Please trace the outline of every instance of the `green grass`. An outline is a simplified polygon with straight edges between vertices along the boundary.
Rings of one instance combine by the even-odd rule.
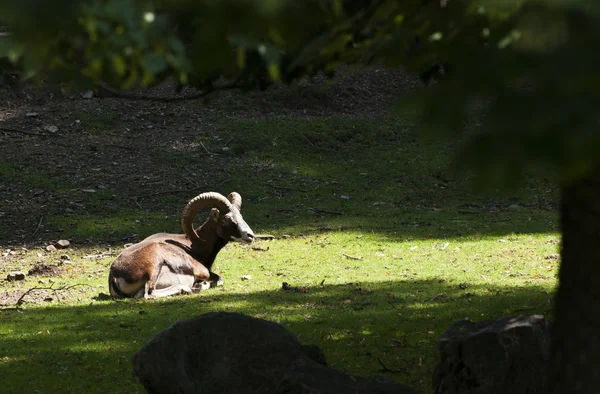
[[[45,173],[31,167],[23,166],[19,168],[12,164],[7,162],[0,162],[0,181],[6,180],[23,184],[30,188],[43,189],[58,192],[62,192],[70,189],[72,185],[58,178],[58,174],[50,170]]]
[[[59,278],[29,277],[25,282],[3,283],[3,291],[84,283],[72,290],[44,294],[53,298],[53,302],[25,303],[25,310],[5,309],[0,311],[0,371],[3,392],[81,393],[143,393],[131,371],[131,355],[156,333],[176,321],[211,311],[240,312],[280,323],[299,336],[300,342],[320,345],[333,367],[358,375],[379,374],[380,360],[390,369],[407,371],[388,376],[430,394],[432,372],[437,362],[437,341],[444,330],[457,319],[479,320],[513,314],[550,313],[552,296],[556,283],[558,240],[553,204],[557,193],[545,180],[531,180],[512,195],[479,196],[471,194],[464,178],[446,172],[450,150],[438,142],[423,142],[414,136],[416,127],[391,119],[314,118],[223,123],[227,138],[201,140],[211,152],[222,152],[221,162],[228,162],[227,181],[218,186],[223,195],[235,189],[242,194],[244,217],[257,233],[273,233],[278,239],[245,247],[229,244],[218,257],[214,270],[224,276],[225,286],[194,295],[147,301],[98,301],[95,296],[106,291],[107,269],[121,245],[74,246]],[[109,212],[67,218],[54,224],[64,227],[64,237],[120,236],[136,233],[138,239],[155,231],[177,231],[180,206],[173,210],[132,211],[130,202],[113,202]],[[49,253],[37,248],[0,258],[1,274],[40,262],[55,263],[62,252]],[[282,291],[282,282],[301,288],[303,292]],[[186,161],[185,154],[179,154],[175,162]],[[85,258],[103,253],[110,255],[98,258]],[[241,275],[250,275],[253,279],[244,282]]]
[[[75,110],[73,113],[73,118],[79,120],[79,125],[88,134],[100,136],[112,134],[111,130],[118,116],[118,112],[114,111],[106,111],[102,112],[98,111],[80,110]]]

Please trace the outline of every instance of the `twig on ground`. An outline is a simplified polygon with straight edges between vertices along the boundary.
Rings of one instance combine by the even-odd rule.
[[[37,233],[41,227],[42,222],[44,217],[42,216],[40,219],[40,220],[36,229],[29,237],[30,238],[34,237]]]
[[[286,190],[290,190],[302,192],[306,193],[308,191],[304,189],[300,189],[292,187],[280,186],[269,184],[266,185],[275,189]]]
[[[536,309],[533,307],[523,307],[525,308],[516,309],[511,312],[513,313],[518,313],[532,310]]]
[[[359,257],[353,256],[343,253],[343,257],[344,256],[350,259],[355,260],[361,260],[362,262],[363,258],[364,257]]]
[[[138,197],[135,197],[134,200],[135,203],[140,209],[141,210],[143,211],[144,210],[142,206],[140,205],[138,201]]]
[[[216,186],[220,186],[219,187],[224,185],[230,182],[230,179],[225,179],[225,180],[221,182]]]
[[[138,150],[137,149],[132,147],[115,144],[103,144],[100,146],[116,148],[132,151]]]
[[[377,359],[379,363],[382,367],[383,368],[379,370],[379,372],[388,373],[405,373],[407,372],[406,369],[391,369],[386,366],[381,360],[382,359],[378,358]]]
[[[299,132],[300,136],[301,136],[305,139],[308,144],[314,147],[314,145],[304,134],[300,133]]]
[[[255,234],[254,238],[256,239],[265,240],[271,240],[275,239],[275,236],[267,234]]]
[[[212,154],[200,140],[199,143],[201,147],[202,147],[207,154],[212,155]]]
[[[140,200],[147,197],[152,197],[161,195],[165,195],[181,193],[186,193],[195,191],[199,188],[194,188],[190,189],[180,189],[168,191],[159,192],[155,192],[136,196],[134,198],[137,205],[137,200]]]
[[[102,254],[90,255],[86,255],[82,257],[85,259],[96,259],[106,257],[113,256],[116,254],[114,253],[100,253]]]
[[[48,135],[49,134],[44,134],[33,132],[26,131],[12,128],[4,127],[0,127],[0,130],[5,132],[18,133],[27,135],[31,135],[41,137],[47,137]]]
[[[200,187],[200,185],[194,180],[193,179],[186,176],[183,176],[183,178],[189,182],[189,183],[193,185],[195,189],[201,188]]]
[[[317,208],[310,208],[309,206],[308,210],[315,213],[329,214],[338,215],[343,215],[343,213],[337,211],[333,211]]]
[[[24,298],[32,292],[38,290],[51,290],[57,299],[60,301],[60,297],[58,295],[57,291],[65,291],[79,286],[83,286],[94,287],[88,284],[77,284],[66,286],[62,286],[54,289],[53,284],[48,287],[34,287],[29,289],[23,293],[14,305],[19,306],[24,303]]]

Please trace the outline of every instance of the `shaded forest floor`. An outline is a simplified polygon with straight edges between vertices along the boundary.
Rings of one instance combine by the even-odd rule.
[[[46,220],[50,217],[67,217],[89,213],[110,211],[111,205],[123,207],[123,200],[127,201],[132,209],[154,209],[159,206],[166,211],[177,211],[192,193],[216,188],[228,180],[228,166],[234,158],[223,155],[232,141],[221,127],[224,121],[343,116],[380,116],[388,111],[392,102],[417,86],[417,80],[398,71],[375,69],[355,72],[344,70],[334,83],[317,82],[277,88],[261,93],[224,92],[214,96],[208,104],[196,100],[171,103],[113,98],[84,99],[78,93],[65,95],[55,91],[26,89],[0,89],[0,223],[0,245],[11,247],[58,240],[65,229]],[[175,91],[167,84],[152,89],[151,94],[160,97],[171,97]],[[181,196],[181,201],[173,207],[165,206],[158,196],[170,194]],[[209,152],[198,140],[205,137],[221,143],[221,149]],[[193,153],[193,160],[183,165],[172,165],[173,158],[183,153]],[[90,239],[89,242],[122,242],[118,239]],[[93,192],[96,202],[84,204]],[[24,133],[37,133],[39,137]]]

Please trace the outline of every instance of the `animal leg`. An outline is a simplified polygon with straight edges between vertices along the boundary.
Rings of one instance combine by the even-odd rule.
[[[165,297],[183,293],[188,294],[192,293],[191,288],[185,285],[178,284],[168,287],[160,289],[156,289],[151,293],[150,298],[156,298]]]
[[[192,288],[195,291],[207,290],[207,289],[223,285],[223,281],[222,277],[210,271],[209,277],[202,279],[196,279]]]
[[[210,282],[206,281],[207,280],[204,280],[200,281],[196,281],[193,286],[192,289],[194,292],[198,292],[200,291],[209,289],[211,287]]]
[[[184,293],[188,294],[192,292],[192,287],[194,283],[194,276],[187,274],[173,272],[168,265],[165,264],[161,267],[155,282],[154,288],[151,293],[151,297],[164,297]]]
[[[213,272],[210,272],[210,275],[209,282],[211,286],[209,287],[213,287],[222,286],[224,283],[223,278],[217,274]]]
[[[142,286],[134,296],[134,298],[138,299],[141,298],[148,299],[150,298],[151,290],[150,286],[148,281],[146,281],[144,285],[145,286]]]

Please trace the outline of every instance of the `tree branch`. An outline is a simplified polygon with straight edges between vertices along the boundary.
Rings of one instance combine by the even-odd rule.
[[[54,289],[53,284],[49,287],[35,287],[31,288],[24,292],[14,305],[18,307],[24,303],[24,298],[32,292],[38,290],[50,290],[55,294],[56,298],[60,300],[57,293],[58,291],[62,291],[69,290],[76,287],[80,286],[84,286],[93,287],[88,284],[77,284],[66,286],[62,286]]]

